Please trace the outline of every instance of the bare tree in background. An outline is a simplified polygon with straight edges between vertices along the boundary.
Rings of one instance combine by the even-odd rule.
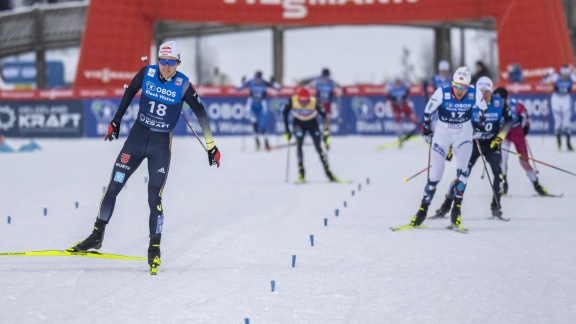
[[[216,68],[216,61],[214,51],[210,49],[209,45],[207,43],[201,36],[197,36],[195,40],[195,67],[196,83],[201,85],[206,84],[214,84],[214,72]]]
[[[421,56],[420,65],[423,72],[424,76],[421,81],[426,81],[430,80],[433,75],[435,74],[436,70],[434,59],[434,46],[431,40],[422,44],[421,51]]]
[[[407,47],[403,47],[402,52],[401,60],[402,74],[403,79],[407,82],[413,82],[417,80],[417,78],[415,72],[415,68],[414,64],[410,61],[410,56],[411,52],[410,51]]]

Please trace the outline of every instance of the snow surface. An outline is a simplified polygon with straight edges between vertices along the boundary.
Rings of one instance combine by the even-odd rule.
[[[391,232],[388,227],[406,224],[416,212],[426,179],[426,172],[404,184],[403,179],[426,167],[428,150],[421,140],[406,143],[402,149],[374,150],[378,145],[395,140],[391,137],[335,137],[329,154],[332,171],[343,179],[353,180],[352,184],[326,184],[318,157],[311,146],[304,147],[308,184],[296,186],[295,148],[290,149],[290,181],[285,183],[287,151],[255,152],[251,138],[227,137],[215,138],[222,154],[222,167],[208,167],[206,155],[194,137],[174,138],[171,170],[163,200],[166,217],[162,245],[162,263],[157,276],[150,276],[146,262],[68,257],[0,257],[0,323],[241,323],[349,323],[576,323],[576,226],[574,207],[576,177],[539,164],[540,182],[553,193],[565,193],[563,198],[538,198],[514,155],[509,162],[510,197],[502,198],[504,215],[513,219],[509,222],[488,220],[491,193],[487,178],[480,179],[482,164],[477,164],[472,171],[463,206],[463,224],[470,229],[468,236],[446,230],[449,220],[429,220],[430,229],[398,232]],[[86,237],[92,229],[102,193],[123,140],[110,143],[94,139],[73,140],[36,140],[43,150],[27,153],[0,154],[3,173],[0,182],[0,252],[67,248]],[[119,195],[114,215],[107,229],[102,252],[145,256],[148,244],[148,212],[144,162]],[[553,137],[529,137],[535,158],[576,173],[576,153],[558,152]],[[449,183],[455,174],[454,164],[449,162],[431,210],[438,208]],[[7,143],[15,147],[28,142],[8,138]],[[271,280],[275,280],[276,292],[271,292]],[[310,246],[310,235],[314,235],[314,247]],[[296,267],[290,264],[296,254]],[[281,143],[279,136],[272,143]]]

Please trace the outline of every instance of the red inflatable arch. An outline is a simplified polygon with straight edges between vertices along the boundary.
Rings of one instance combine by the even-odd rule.
[[[547,68],[574,63],[574,59],[561,0],[361,0],[138,0],[122,1],[116,0],[96,0],[90,2],[75,84],[76,88],[120,87],[129,81],[142,65],[136,57],[149,52],[153,36],[153,23],[157,20],[167,20],[189,22],[218,22],[232,24],[321,25],[348,25],[401,24],[411,22],[470,20],[492,17],[496,19],[500,66],[504,71],[509,63],[520,63],[523,69],[534,72],[529,76],[540,77]]]

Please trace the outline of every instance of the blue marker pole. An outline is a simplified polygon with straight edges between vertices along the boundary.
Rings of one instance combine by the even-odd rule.
[[[326,218],[324,218],[324,226],[327,226],[328,224],[328,219]]]
[[[250,322],[249,318],[245,318],[244,320],[245,324],[250,324]]]
[[[47,216],[47,208],[44,208],[43,210],[44,216]]]
[[[366,184],[370,184],[370,179],[368,178],[366,178]]]
[[[75,204],[75,208],[78,209],[79,208],[79,204],[76,200]]]
[[[271,292],[275,292],[275,280],[271,280]]]
[[[361,191],[361,184],[358,184],[358,191]]]
[[[314,235],[310,235],[310,242],[311,246],[314,246]]]
[[[344,200],[343,205],[346,209],[347,205],[347,202],[345,201]]]
[[[335,209],[335,215],[336,217],[339,216],[339,209]]]
[[[295,267],[296,261],[296,255],[292,255],[292,267]]]
[[[354,196],[355,195],[355,191],[353,189],[351,192],[351,196]]]
[[[11,222],[11,216],[7,216],[7,223],[10,224]]]

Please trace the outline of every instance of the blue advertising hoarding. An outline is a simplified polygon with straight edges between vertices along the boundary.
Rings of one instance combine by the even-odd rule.
[[[116,111],[121,98],[102,98],[90,99],[33,99],[15,100],[0,99],[0,133],[7,136],[16,137],[103,137]],[[405,134],[415,127],[405,120],[400,126],[395,122],[390,104],[383,95],[345,95],[340,97],[332,108],[331,119],[331,132],[332,136],[347,135],[366,135],[371,136],[396,135],[401,126]],[[246,98],[235,96],[207,96],[202,98],[214,136],[244,135],[253,133],[252,117],[246,103]],[[550,112],[549,95],[542,93],[510,94],[525,105],[530,113],[531,123],[531,134],[553,134],[554,122]],[[268,111],[266,126],[268,134],[284,134],[284,127],[282,111],[289,97],[284,97],[271,97],[267,99]],[[135,98],[122,118],[121,136],[126,136],[137,117],[139,98]],[[423,95],[415,95],[408,98],[408,103],[414,110],[418,118],[422,118],[425,99]],[[183,112],[190,124],[199,135],[201,129],[191,109],[185,103]],[[181,117],[173,132],[176,136],[193,134]],[[573,103],[572,109],[575,116],[576,107]],[[574,117],[572,123],[575,129]]]

